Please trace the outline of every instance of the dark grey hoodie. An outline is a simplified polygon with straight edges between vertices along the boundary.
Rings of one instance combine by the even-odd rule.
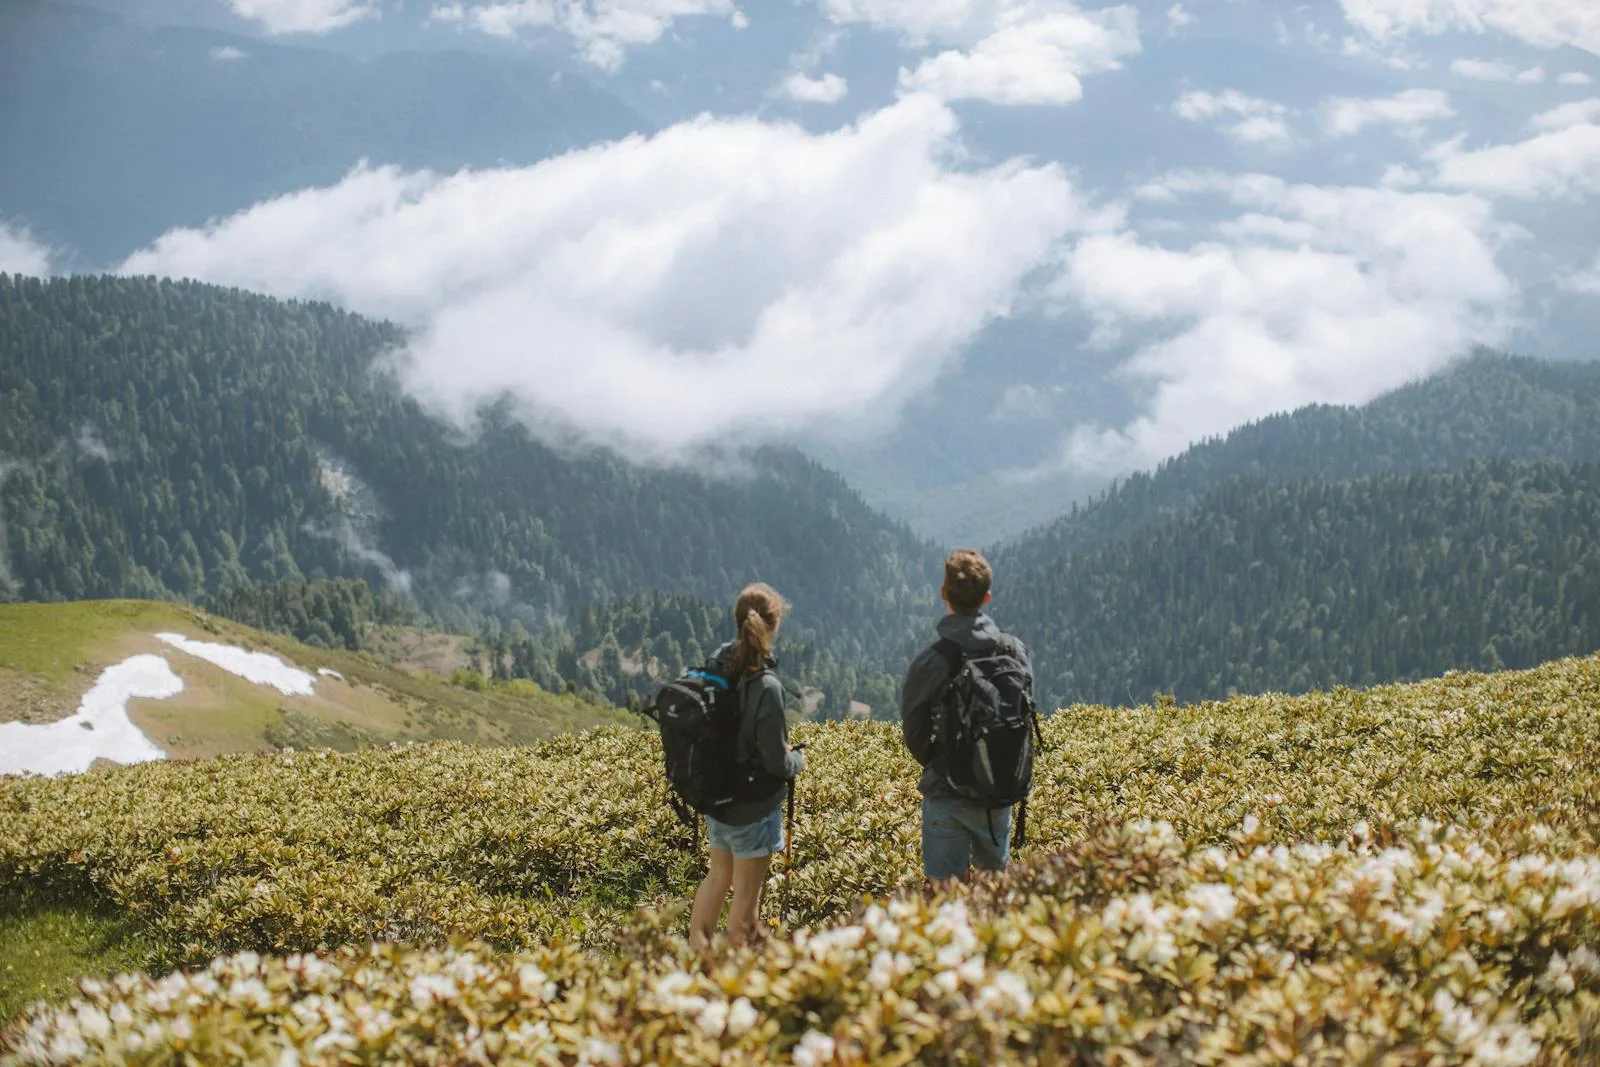
[[[901,717],[903,738],[911,754],[924,768],[919,784],[923,796],[956,796],[932,763],[936,747],[933,704],[941,689],[952,675],[949,663],[932,644],[911,662],[901,693]],[[1017,655],[1032,682],[1031,659],[1027,648],[1019,639],[1003,633],[989,616],[980,612],[967,614],[949,613],[941,619],[936,628],[939,638],[951,640],[967,653],[980,655],[994,651],[1004,639],[1014,643]]]
[[[719,820],[732,825],[748,824],[770,813],[773,807],[781,802],[787,788],[786,781],[798,776],[803,765],[802,753],[788,751],[787,731],[782,684],[772,670],[777,663],[769,658],[767,670],[734,682],[739,694],[741,711],[738,744],[739,762],[761,765],[771,776],[785,781],[775,785],[770,795],[732,805]],[[707,666],[726,677],[732,644],[724,644],[711,658]]]

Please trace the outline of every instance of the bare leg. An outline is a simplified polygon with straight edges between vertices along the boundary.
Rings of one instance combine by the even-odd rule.
[[[711,849],[708,873],[696,893],[691,914],[690,933],[691,944],[699,948],[707,947],[713,939],[718,921],[733,878],[734,862],[731,852],[719,849]]]
[[[729,941],[736,946],[745,944],[754,932],[757,924],[761,897],[772,859],[771,854],[751,859],[734,859],[732,865],[732,885],[733,895],[728,924]]]

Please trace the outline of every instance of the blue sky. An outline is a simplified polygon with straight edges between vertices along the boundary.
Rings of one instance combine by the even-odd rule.
[[[365,159],[335,186],[295,191],[134,252],[121,269],[194,276],[288,296],[318,296],[415,326],[417,342],[395,362],[403,381],[442,416],[469,424],[475,404],[509,390],[532,428],[554,441],[599,441],[647,462],[695,462],[706,446],[802,440],[883,500],[925,478],[931,505],[983,482],[1039,497],[1039,519],[1088,489],[1243,422],[1311,402],[1357,403],[1440,368],[1480,343],[1562,358],[1592,358],[1600,309],[1600,10],[1589,0],[1353,0],[1295,5],[1216,0],[1094,6],[1057,0],[469,0],[431,5],[368,0],[162,0],[151,16],[205,13],[275,40],[354,48],[449,46],[523,53],[614,90],[661,128],[526,167],[420,174]],[[0,232],[0,260],[37,271],[50,255],[16,226]],[[692,421],[658,416],[710,394],[726,399]],[[929,460],[967,466],[961,476],[926,478]],[[220,67],[250,63],[248,44],[214,57]]]

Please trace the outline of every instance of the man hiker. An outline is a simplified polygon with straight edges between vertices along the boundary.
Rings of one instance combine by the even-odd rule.
[[[923,769],[919,784],[922,795],[922,855],[924,874],[930,881],[966,876],[970,866],[1001,871],[1009,859],[1013,804],[1025,801],[1031,782],[1034,745],[1038,730],[1032,707],[1032,669],[1028,651],[1019,639],[1002,632],[982,609],[989,602],[992,571],[988,561],[975,549],[957,549],[947,557],[940,594],[948,613],[936,624],[939,640],[912,660],[902,689],[901,712],[904,743]],[[970,684],[976,674],[991,682],[989,686]]]

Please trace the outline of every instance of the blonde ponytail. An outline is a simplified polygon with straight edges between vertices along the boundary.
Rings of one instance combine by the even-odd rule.
[[[737,634],[731,652],[731,669],[734,676],[739,677],[761,670],[771,656],[776,629],[788,607],[787,602],[774,589],[763,583],[753,583],[742,590],[736,602],[733,614],[737,628]]]

